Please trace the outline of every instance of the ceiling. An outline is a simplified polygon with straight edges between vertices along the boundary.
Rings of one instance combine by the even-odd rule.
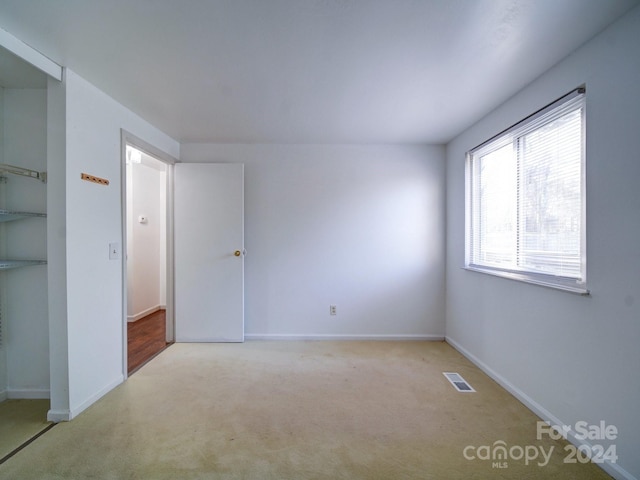
[[[637,4],[637,0],[117,0],[1,0],[0,5],[0,26],[58,63],[68,67],[180,142],[263,143],[444,143],[471,125]]]

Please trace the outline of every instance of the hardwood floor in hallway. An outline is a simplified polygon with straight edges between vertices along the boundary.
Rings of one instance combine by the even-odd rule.
[[[127,326],[128,334],[128,374],[130,375],[170,345],[166,340],[166,314],[165,310],[160,310],[149,315],[134,322],[130,322]]]

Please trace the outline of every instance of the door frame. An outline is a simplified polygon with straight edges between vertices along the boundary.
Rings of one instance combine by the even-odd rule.
[[[124,379],[128,379],[128,334],[127,329],[128,323],[127,314],[128,298],[127,260],[126,256],[127,248],[127,205],[126,201],[127,189],[126,160],[126,147],[131,146],[153,157],[167,166],[166,173],[166,303],[166,342],[173,342],[175,338],[175,301],[174,278],[174,226],[173,193],[173,167],[179,160],[133,134],[121,128],[121,218],[122,222],[121,257],[122,279],[122,336],[123,340],[122,347],[122,370]]]

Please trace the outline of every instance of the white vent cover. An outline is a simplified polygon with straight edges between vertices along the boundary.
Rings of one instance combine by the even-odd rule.
[[[456,389],[460,392],[466,393],[471,392],[476,392],[458,373],[448,372],[443,372],[443,374]]]

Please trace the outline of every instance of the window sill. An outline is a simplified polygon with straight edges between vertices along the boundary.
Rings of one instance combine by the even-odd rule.
[[[480,266],[468,265],[470,266],[463,267],[463,269],[474,272],[482,273],[522,282],[563,291],[583,296],[589,296],[590,294],[589,290],[583,287],[572,285],[554,282],[546,278],[546,276],[527,273],[523,273],[479,267]]]

